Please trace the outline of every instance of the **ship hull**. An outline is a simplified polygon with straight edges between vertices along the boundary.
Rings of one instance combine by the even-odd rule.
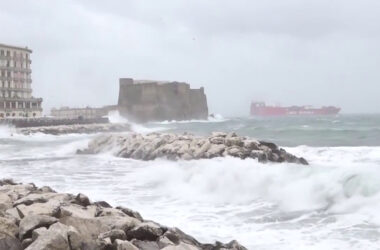
[[[262,103],[252,103],[251,108],[251,113],[250,111],[251,116],[314,116],[333,115],[337,115],[341,109],[333,106],[318,108],[312,108],[304,106],[281,107],[271,106],[267,106]]]

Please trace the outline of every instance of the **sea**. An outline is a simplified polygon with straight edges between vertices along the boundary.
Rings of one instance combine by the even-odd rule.
[[[235,239],[251,250],[282,249],[322,249],[380,249],[380,115],[337,115],[339,116],[308,117],[256,118],[240,117],[232,118],[217,116],[206,121],[172,121],[132,125],[133,130],[141,133],[160,132],[191,133],[204,136],[214,131],[235,132],[240,135],[274,142],[293,154],[306,158],[311,165],[260,163],[252,159],[221,158],[175,162],[163,159],[146,162],[115,157],[110,153],[95,155],[77,155],[76,150],[85,148],[90,140],[99,135],[73,134],[56,136],[43,134],[25,135],[18,134],[13,127],[0,127],[0,178],[12,178],[16,181],[26,183],[32,182],[39,186],[49,185],[59,192],[84,193],[94,201],[104,200],[115,206],[120,205],[139,211],[144,218],[153,220],[165,225],[179,228],[203,242],[228,242]],[[126,122],[116,117],[112,122]]]

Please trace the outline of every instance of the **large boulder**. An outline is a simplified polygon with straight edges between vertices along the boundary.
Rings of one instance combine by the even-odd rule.
[[[155,241],[162,235],[163,235],[165,230],[159,225],[155,223],[151,222],[144,222],[133,228],[127,232],[127,236],[129,240],[133,239],[151,241]]]
[[[60,218],[66,217],[69,216],[79,218],[93,218],[98,214],[100,210],[99,207],[93,205],[85,207],[79,205],[73,204],[69,204],[71,205],[65,205],[60,207],[60,212],[58,216]]]
[[[30,238],[32,235],[32,231],[37,228],[42,227],[48,227],[58,221],[56,218],[50,216],[42,215],[29,215],[25,217],[20,221],[19,230],[20,230],[19,234],[19,237],[21,240],[25,238]]]
[[[119,229],[125,232],[133,228],[142,222],[134,218],[127,216],[123,217],[111,216],[106,216],[104,217],[88,218],[84,218],[64,217],[60,219],[60,223],[76,228],[81,237],[85,240],[90,241],[96,240],[100,234],[110,231],[114,229]]]
[[[114,244],[113,244],[115,249],[118,250],[139,250],[138,248],[128,241],[118,240],[119,239],[115,240]]]
[[[82,243],[78,233],[73,227],[69,227],[64,225],[60,223],[56,223],[38,237],[31,245],[26,248],[26,250],[80,250]]]

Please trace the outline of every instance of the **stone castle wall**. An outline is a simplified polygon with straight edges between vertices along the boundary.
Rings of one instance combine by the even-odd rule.
[[[190,84],[179,82],[168,82],[146,81],[135,81],[129,78],[120,79],[120,85],[119,100],[118,104],[121,115],[131,120],[141,122],[154,121],[177,120],[207,119],[208,115],[207,99],[203,88],[197,89],[190,89]]]

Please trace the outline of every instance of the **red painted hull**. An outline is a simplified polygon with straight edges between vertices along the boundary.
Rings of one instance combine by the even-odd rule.
[[[280,107],[272,106],[267,106],[263,103],[257,103],[253,102],[251,106],[251,115],[254,116],[275,116],[306,115],[335,115],[339,113],[341,109],[333,106],[318,108],[312,108],[305,106]]]

